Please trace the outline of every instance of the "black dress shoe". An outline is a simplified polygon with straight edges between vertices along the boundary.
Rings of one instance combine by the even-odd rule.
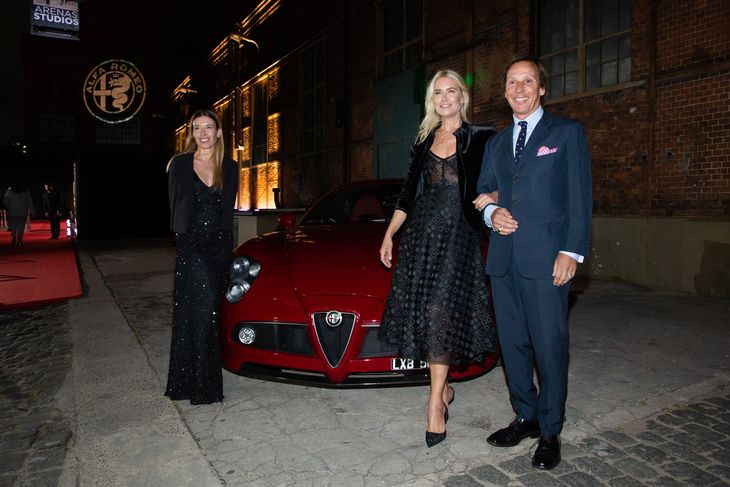
[[[556,435],[548,435],[544,436],[541,436],[535,453],[532,462],[533,467],[543,470],[550,470],[556,467],[561,462],[561,455],[560,451],[561,445],[559,437]]]
[[[537,438],[540,434],[539,424],[535,421],[530,421],[517,417],[512,421],[508,427],[499,430],[488,437],[487,442],[492,445],[500,447],[508,447],[518,445],[524,438],[528,437]]]

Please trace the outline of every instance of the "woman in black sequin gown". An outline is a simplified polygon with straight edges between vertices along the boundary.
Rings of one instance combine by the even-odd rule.
[[[469,97],[465,84],[456,72],[445,70],[437,72],[426,88],[426,114],[412,150],[408,174],[380,250],[381,262],[390,269],[392,260],[393,236],[407,220],[399,246],[398,258],[379,331],[379,338],[398,345],[400,357],[429,362],[430,388],[426,442],[429,447],[445,440],[449,405],[456,392],[446,383],[450,364],[480,362],[496,348],[495,330],[492,323],[479,240],[483,230],[480,212],[487,203],[496,201],[496,194],[476,195],[476,185],[486,142],[494,133],[494,129],[469,124],[466,119]]]
[[[174,400],[189,400],[191,404],[207,404],[223,400],[219,329],[219,304],[225,290],[232,243],[231,236],[235,199],[238,187],[237,166],[235,162],[224,157],[224,145],[217,115],[210,110],[200,110],[191,117],[185,151],[172,158],[168,166],[171,227],[177,237],[177,246],[173,298],[173,316],[169,372],[165,395]]]

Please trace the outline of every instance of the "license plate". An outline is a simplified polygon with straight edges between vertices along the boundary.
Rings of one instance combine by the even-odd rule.
[[[395,358],[391,360],[391,370],[406,370],[423,369],[428,367],[428,362],[409,359]]]

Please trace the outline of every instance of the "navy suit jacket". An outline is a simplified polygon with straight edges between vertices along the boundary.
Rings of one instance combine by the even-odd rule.
[[[525,147],[519,162],[515,163],[513,149],[513,123],[489,140],[483,158],[481,172],[477,186],[477,193],[499,190],[499,206],[507,208],[518,223],[518,231],[506,236],[491,232],[486,270],[489,275],[500,277],[505,275],[513,258],[521,277],[532,279],[551,279],[554,262],[561,250],[585,256],[589,255],[589,237],[592,209],[591,163],[589,149],[581,124],[575,121],[557,117],[545,112],[535,127]]]

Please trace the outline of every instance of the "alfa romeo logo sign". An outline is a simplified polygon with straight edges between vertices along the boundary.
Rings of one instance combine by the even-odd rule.
[[[333,328],[339,326],[342,322],[342,314],[338,311],[330,311],[325,315],[325,320],[328,326],[333,327]]]
[[[141,108],[144,102],[146,94],[146,85],[143,76],[134,64],[125,60],[116,59],[105,61],[94,67],[89,73],[84,83],[83,98],[87,109],[91,115],[104,122],[112,124],[124,122],[132,118]]]

